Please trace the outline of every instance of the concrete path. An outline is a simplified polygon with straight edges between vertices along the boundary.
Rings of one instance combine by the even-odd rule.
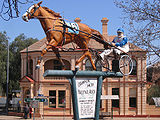
[[[160,118],[140,118],[136,117],[128,118],[120,117],[122,118],[116,117],[112,119],[115,120],[160,120]],[[13,116],[12,116],[0,115],[0,120],[27,120],[21,117]],[[70,116],[70,118],[56,117],[52,118],[54,117],[45,117],[44,119],[42,118],[35,118],[35,120],[73,120]],[[106,119],[102,119],[105,120],[113,120],[110,118],[104,118]],[[31,119],[26,119],[29,120],[33,120],[33,118]],[[87,120],[92,120],[90,119],[84,119]]]

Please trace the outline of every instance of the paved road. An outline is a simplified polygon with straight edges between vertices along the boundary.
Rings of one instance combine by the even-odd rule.
[[[115,120],[160,120],[160,118],[136,118],[138,117],[126,118],[122,117],[122,118],[121,118],[116,117],[112,119]],[[0,115],[0,120],[27,120],[21,117],[13,116],[12,116]],[[35,118],[35,120],[72,120],[72,118],[64,118],[62,117],[60,118],[61,117],[57,118],[53,117],[55,118],[51,117],[45,117],[44,119],[42,118]],[[106,120],[113,120],[110,118],[105,118],[107,119],[103,119]],[[33,118],[31,119],[26,119],[29,120],[33,120]],[[84,120],[88,120],[90,119],[86,119]]]

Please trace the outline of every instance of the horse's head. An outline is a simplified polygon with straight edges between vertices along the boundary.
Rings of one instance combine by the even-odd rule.
[[[26,12],[26,13],[23,14],[22,19],[27,22],[29,21],[29,19],[36,17],[37,17],[39,12],[38,11],[39,8],[41,3],[42,3],[42,1],[38,3],[33,5],[30,7],[29,8]]]

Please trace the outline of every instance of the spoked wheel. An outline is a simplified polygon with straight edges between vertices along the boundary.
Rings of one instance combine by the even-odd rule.
[[[107,71],[110,70],[109,67],[109,63],[107,59],[101,60],[103,59],[97,58],[95,61],[95,65],[97,69],[97,71],[102,70],[100,69],[105,68]]]
[[[133,67],[133,63],[131,58],[127,55],[122,55],[119,61],[119,68],[121,73],[126,76],[127,75],[129,75],[132,71]]]

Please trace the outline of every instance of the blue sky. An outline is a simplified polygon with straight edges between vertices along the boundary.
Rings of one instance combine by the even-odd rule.
[[[73,0],[44,0],[41,6],[45,6],[51,9],[56,12],[59,12],[64,18],[69,20],[74,21],[75,18],[78,17],[82,20],[81,22],[86,24],[90,26],[90,27],[99,31],[102,33],[102,28],[101,19],[106,16],[109,20],[108,25],[108,31],[109,35],[115,35],[116,33],[117,28],[121,27],[122,25],[122,21],[120,18],[122,14],[121,10],[115,6],[114,2],[113,1],[115,0],[83,0],[79,1]],[[8,37],[10,37],[10,41],[13,41],[16,37],[22,33],[24,33],[26,37],[38,38],[39,40],[45,37],[45,34],[38,20],[36,19],[31,20],[28,22],[23,21],[21,17],[25,12],[33,3],[32,4],[20,5],[19,4],[20,16],[19,18],[12,19],[9,21],[4,21],[1,17],[0,20],[0,32],[5,31],[7,32]]]

